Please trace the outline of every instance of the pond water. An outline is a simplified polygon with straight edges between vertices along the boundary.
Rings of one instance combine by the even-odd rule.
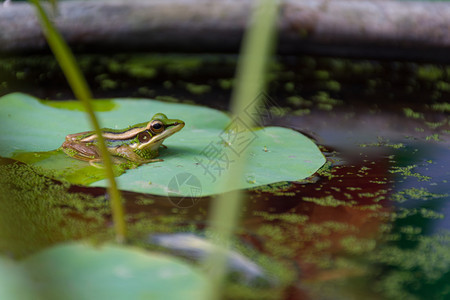
[[[277,284],[257,288],[275,299],[448,299],[450,295],[450,120],[450,67],[404,62],[384,62],[305,57],[280,57],[272,62],[269,74],[269,87],[264,97],[271,100],[266,125],[284,126],[301,132],[316,141],[327,158],[327,164],[312,177],[297,183],[282,183],[248,191],[242,210],[242,220],[237,232],[237,249],[268,270],[271,275],[284,278]],[[88,55],[80,56],[79,61],[93,89],[94,95],[99,98],[138,97],[199,104],[227,111],[232,87],[236,57],[229,55]],[[18,257],[27,255],[47,246],[64,240],[86,238],[103,241],[111,237],[111,221],[103,189],[77,186],[61,186],[54,182],[34,180],[45,187],[33,195],[27,185],[14,187],[20,192],[1,192],[20,201],[37,195],[48,202],[36,201],[34,209],[42,213],[50,209],[54,212],[45,221],[11,204],[5,209],[23,215],[19,218],[2,218],[2,225],[11,229],[8,233],[0,231],[2,251]],[[132,240],[137,244],[152,248],[157,247],[147,243],[147,236],[152,233],[195,232],[201,236],[205,228],[208,209],[213,198],[209,197],[195,199],[183,205],[167,197],[124,192]],[[17,58],[2,58],[0,65],[0,96],[18,91],[45,99],[63,100],[73,98],[55,62],[47,56]],[[32,170],[26,173],[9,170],[15,176],[31,176]],[[244,292],[233,289],[229,298],[242,296]],[[10,166],[12,160],[2,159],[2,167]],[[18,240],[14,229],[25,237]],[[33,227],[32,234],[25,229]]]

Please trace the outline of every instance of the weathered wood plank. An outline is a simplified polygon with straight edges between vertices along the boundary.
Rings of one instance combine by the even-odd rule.
[[[293,55],[312,54],[354,57],[423,60],[450,62],[450,2],[409,2],[362,0],[284,0],[280,10],[278,53]],[[69,43],[77,51],[87,52],[110,51],[160,51],[183,52],[238,52],[241,38],[250,16],[251,0],[173,0],[131,1],[66,1],[59,4],[59,12],[54,18],[55,23]],[[0,8],[0,53],[29,53],[46,51],[47,47],[33,8],[26,2],[12,2],[8,5]]]

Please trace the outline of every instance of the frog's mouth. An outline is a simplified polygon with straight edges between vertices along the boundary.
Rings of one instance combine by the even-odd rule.
[[[160,134],[153,136],[147,143],[139,145],[138,149],[142,150],[142,149],[150,147],[153,149],[158,149],[159,147],[165,139],[169,137],[175,133],[181,130],[185,125],[185,123],[181,121],[177,121],[179,122],[175,122],[167,127],[166,127],[165,131]]]

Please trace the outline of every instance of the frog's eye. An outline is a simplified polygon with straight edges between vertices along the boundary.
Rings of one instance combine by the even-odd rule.
[[[151,126],[151,130],[155,133],[160,133],[164,130],[164,126],[162,122],[158,120],[157,120],[153,122],[152,122]]]
[[[138,134],[138,139],[140,143],[147,143],[151,138],[151,134],[149,132],[145,131]]]

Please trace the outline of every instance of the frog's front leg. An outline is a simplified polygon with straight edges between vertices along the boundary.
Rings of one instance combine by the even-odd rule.
[[[160,162],[164,160],[162,159],[150,159],[144,160],[142,159],[138,161],[136,160],[130,160],[121,156],[117,157],[118,156],[113,156],[112,159],[114,164],[121,164],[127,162],[125,161],[130,161],[134,167],[132,168],[139,166],[139,165],[148,163],[153,162]],[[103,165],[99,164],[99,163],[103,162],[101,158],[95,158],[97,159],[92,159],[88,160],[89,164],[94,167],[96,168],[103,169]]]
[[[114,152],[116,156],[119,156],[136,163],[140,165],[140,164],[144,164],[154,162],[160,162],[164,160],[155,158],[159,155],[158,150],[145,150],[131,149],[130,147],[126,146],[120,146],[116,148]]]

